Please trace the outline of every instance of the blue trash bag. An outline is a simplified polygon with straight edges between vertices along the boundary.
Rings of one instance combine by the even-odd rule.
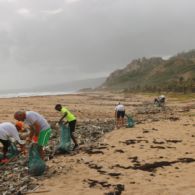
[[[29,174],[35,176],[39,176],[43,174],[45,170],[46,166],[45,162],[41,159],[39,152],[41,146],[40,146],[37,144],[32,144],[29,150],[29,163],[28,161]]]
[[[60,124],[60,143],[58,147],[57,146],[57,151],[61,153],[65,153],[70,152],[71,148],[71,142],[70,129],[69,127],[63,124]]]
[[[130,128],[134,127],[135,123],[135,122],[132,117],[128,116],[127,117],[127,127]]]

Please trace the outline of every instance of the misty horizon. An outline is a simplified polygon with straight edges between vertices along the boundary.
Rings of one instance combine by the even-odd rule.
[[[178,53],[195,49],[195,37],[194,39],[195,28],[193,24],[195,2],[191,0],[158,0],[131,0],[54,0],[0,0],[0,64],[1,68],[0,75],[1,81],[0,86],[0,90],[28,88],[29,89],[35,87],[75,81],[91,78],[107,77],[115,70],[123,68],[133,60],[139,58],[161,57],[164,58],[175,55]]]
[[[27,88],[8,89],[0,90],[0,94],[8,94],[31,93],[36,93],[49,92],[53,93],[57,92],[61,93],[65,92],[66,93],[72,92],[76,92],[80,90],[87,89],[94,89],[98,87],[103,84],[103,83],[106,79],[106,77],[101,77],[97,78],[92,78],[80,80],[77,80],[69,82],[65,82],[57,83],[50,85],[40,85]]]

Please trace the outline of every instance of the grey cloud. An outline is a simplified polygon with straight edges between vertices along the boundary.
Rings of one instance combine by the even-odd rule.
[[[0,62],[2,67],[3,62],[9,67],[7,69],[8,73],[12,70],[22,77],[29,81],[29,86],[44,83],[59,82],[89,77],[107,75],[114,70],[123,67],[133,59],[140,57],[163,56],[173,55],[178,52],[195,48],[195,37],[194,39],[195,28],[193,24],[195,1],[191,0],[113,0],[82,0],[68,3],[64,0],[27,0],[7,1],[0,1]],[[14,81],[8,81],[9,87],[16,87],[14,86],[22,83],[13,75]],[[33,79],[35,74],[37,80]],[[28,10],[25,14],[25,9]]]

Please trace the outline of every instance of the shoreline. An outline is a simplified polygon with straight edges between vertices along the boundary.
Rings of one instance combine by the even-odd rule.
[[[75,91],[63,92],[62,91],[54,92],[44,91],[46,92],[26,92],[14,93],[0,94],[0,99],[14,98],[25,97],[34,97],[47,96],[51,96],[66,95],[70,94],[71,95],[79,93],[80,92]]]

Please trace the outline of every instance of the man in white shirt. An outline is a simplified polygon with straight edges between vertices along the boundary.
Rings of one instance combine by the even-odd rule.
[[[117,106],[115,108],[115,115],[116,123],[116,127],[119,128],[124,126],[124,119],[125,113],[125,109],[124,105],[123,105],[119,102]]]
[[[9,147],[10,146],[13,139],[18,142],[18,143],[20,146],[22,151],[24,151],[24,141],[23,141],[20,139],[18,131],[20,130],[20,128],[16,123],[16,126],[9,122],[5,122],[0,124],[0,141],[3,145],[3,158],[1,162],[8,162],[8,159],[6,157],[7,152]]]
[[[44,156],[43,146],[47,145],[51,134],[51,130],[50,126],[44,117],[38,113],[33,111],[18,111],[14,114],[14,118],[19,121],[22,121],[30,127],[30,131],[29,138],[28,137],[27,141],[31,142],[33,138],[34,137],[38,137],[38,142],[37,142],[40,147],[39,154],[40,152],[40,156],[43,160]]]

